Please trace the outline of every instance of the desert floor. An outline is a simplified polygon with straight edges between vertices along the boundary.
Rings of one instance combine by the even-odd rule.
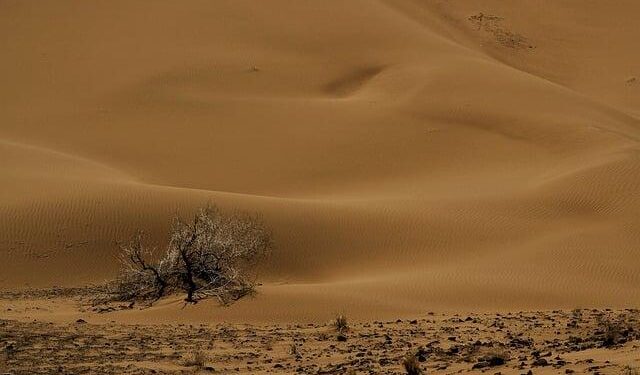
[[[595,374],[637,374],[640,363],[640,310],[585,310],[458,314],[426,312],[411,319],[348,321],[348,328],[338,330],[333,322],[258,324],[165,321],[161,324],[148,321],[131,322],[140,309],[117,306],[119,313],[102,308],[92,308],[73,298],[9,298],[5,295],[0,301],[0,370],[10,374],[145,374],[240,373],[359,374],[404,374],[403,361],[408,355],[413,357],[425,373],[554,374],[584,373]]]

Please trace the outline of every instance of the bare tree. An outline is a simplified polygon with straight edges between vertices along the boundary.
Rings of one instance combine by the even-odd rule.
[[[173,275],[182,289],[187,293],[186,301],[192,302],[205,297],[217,297],[224,305],[254,291],[255,283],[247,270],[258,260],[264,257],[271,247],[271,236],[260,219],[242,213],[226,216],[216,206],[209,206],[198,211],[190,223],[177,218],[174,225],[165,261],[172,265]]]
[[[159,261],[153,261],[153,251],[143,245],[143,235],[139,232],[129,244],[121,247],[122,271],[114,289],[116,296],[121,300],[133,300],[140,299],[154,301],[167,294],[181,290],[186,293],[185,301],[194,303],[203,298],[215,297],[223,304],[228,304],[255,291],[255,281],[251,269],[257,262],[268,254],[272,246],[272,237],[260,218],[243,213],[226,215],[214,206],[208,206],[199,210],[191,221],[185,221],[178,217],[174,221],[167,249]]]
[[[121,271],[115,283],[113,283],[112,292],[124,300],[134,300],[136,299],[156,301],[164,295],[169,285],[169,281],[170,273],[166,266],[166,262],[162,260],[158,262],[153,260],[153,256],[154,250],[144,245],[145,234],[141,231],[138,231],[129,242],[120,246],[121,250],[120,257]]]

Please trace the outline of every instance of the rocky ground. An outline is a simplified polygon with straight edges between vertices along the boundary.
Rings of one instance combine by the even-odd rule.
[[[355,322],[297,325],[164,324],[138,325],[117,323],[91,324],[81,319],[64,324],[38,320],[0,319],[0,369],[7,374],[147,374],[222,373],[377,374],[405,374],[404,361],[415,364],[424,373],[485,372],[489,374],[533,374],[556,373],[635,374],[640,361],[640,312],[635,310],[575,310],[461,315],[429,313],[413,320]]]

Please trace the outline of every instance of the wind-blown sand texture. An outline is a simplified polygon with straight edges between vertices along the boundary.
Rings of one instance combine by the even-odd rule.
[[[516,2],[492,0],[464,1],[361,0],[283,1],[25,1],[3,0],[0,7],[0,288],[70,286],[99,282],[117,273],[116,242],[127,238],[138,228],[146,230],[162,245],[174,212],[187,216],[208,201],[224,207],[262,213],[274,232],[277,247],[262,271],[259,295],[222,310],[207,302],[188,309],[193,316],[249,322],[318,321],[340,310],[359,320],[412,316],[429,310],[491,310],[637,306],[640,301],[640,221],[640,95],[639,2],[630,0]],[[144,318],[166,319],[184,314],[177,302],[142,311]]]

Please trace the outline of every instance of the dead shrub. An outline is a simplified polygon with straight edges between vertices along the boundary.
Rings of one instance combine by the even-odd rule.
[[[332,323],[333,326],[336,331],[339,334],[345,335],[349,330],[349,325],[346,316],[343,314],[338,314],[335,319]]]
[[[420,364],[416,355],[417,354],[413,352],[409,352],[404,358],[402,363],[405,370],[406,374],[411,375],[420,375],[423,373],[420,367]]]
[[[184,356],[182,364],[187,367],[194,367],[198,369],[202,369],[205,367],[208,360],[206,353],[200,350],[197,350]]]
[[[254,292],[256,284],[253,269],[272,249],[272,235],[259,217],[243,213],[227,215],[214,206],[208,206],[199,210],[189,222],[176,216],[170,235],[169,243],[161,255],[156,249],[145,245],[145,235],[140,231],[128,243],[121,246],[120,260],[122,265],[119,277],[113,282],[109,284],[108,293],[111,300],[126,301],[146,301],[151,303],[167,295],[179,292],[186,293],[185,301],[194,303],[201,299],[210,297],[217,298],[221,304],[226,305]]]

